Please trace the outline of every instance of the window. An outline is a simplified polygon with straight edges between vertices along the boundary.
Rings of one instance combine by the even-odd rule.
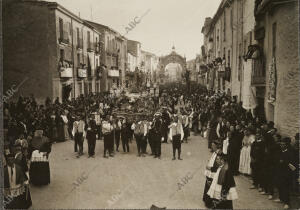
[[[242,68],[242,52],[243,48],[242,50],[242,45],[240,42],[239,47],[239,52],[238,67],[238,81],[242,81],[240,80],[244,78],[241,78]]]
[[[81,58],[80,53],[78,53],[77,56],[77,62],[79,67],[80,67],[81,61],[80,56]]]
[[[95,46],[97,51],[99,51],[98,37],[96,37],[96,39]]]
[[[223,28],[223,33],[224,31],[223,37],[224,35],[224,41],[226,41],[226,10],[224,10],[224,16],[223,25],[224,23]]]
[[[217,48],[219,48],[219,36],[220,32],[218,28],[217,33]]]
[[[72,34],[72,27],[71,22],[67,24],[69,29],[69,34]]]
[[[110,48],[109,43],[109,37],[107,37],[107,46],[106,44],[108,51],[110,49],[109,46]]]
[[[228,67],[230,67],[231,60],[230,51],[229,49],[228,52],[228,59],[227,64],[228,62]]]
[[[64,61],[65,59],[65,54],[64,49],[60,49],[60,61]]]
[[[64,31],[63,26],[63,19],[61,18],[59,18],[59,27],[60,39],[63,39],[63,29]]]
[[[232,29],[233,27],[233,10],[231,8],[230,15],[230,23]]]
[[[90,83],[88,84],[89,88],[89,93],[90,93],[94,92],[92,90],[92,83]]]
[[[273,23],[272,28],[272,55],[275,59],[276,57],[276,45],[277,39],[276,35],[277,31],[277,23],[275,23],[277,22]]]
[[[83,94],[82,83],[80,83],[78,84],[79,90],[79,94]]]
[[[91,45],[90,40],[90,31],[87,31],[87,42],[88,50],[90,47],[90,43]]]
[[[98,61],[98,57],[96,60],[96,64],[95,64],[97,68],[99,66]]]
[[[98,87],[99,83],[95,83],[95,92],[99,92],[98,88],[99,86]]]
[[[79,28],[77,26],[76,31],[77,37],[77,41],[79,44],[80,37]]]
[[[252,45],[252,31],[250,31],[250,45]]]

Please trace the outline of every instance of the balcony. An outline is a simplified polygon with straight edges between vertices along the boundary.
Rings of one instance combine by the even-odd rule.
[[[87,76],[87,69],[83,68],[78,68],[78,73],[77,71],[78,78],[86,78]]]
[[[73,76],[73,72],[71,67],[60,67],[60,77],[63,78],[72,78]]]
[[[59,42],[60,44],[64,44],[68,45],[69,43],[69,38],[63,37],[65,38],[59,38]]]

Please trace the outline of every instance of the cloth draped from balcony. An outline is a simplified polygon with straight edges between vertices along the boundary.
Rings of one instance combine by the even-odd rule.
[[[93,60],[89,58],[91,57],[88,55],[87,58],[87,72],[88,76],[92,76],[92,72]]]
[[[242,92],[243,90],[242,98],[243,104],[243,108],[249,110],[253,109],[257,106],[255,92],[255,87],[252,87],[251,84],[251,77],[253,69],[251,68],[253,67],[252,63],[253,61],[251,60],[249,60],[244,62],[244,75],[243,81],[244,79],[243,85]]]
[[[276,70],[275,59],[273,56],[272,61],[269,67],[269,85],[268,83],[269,87],[268,98],[268,102],[273,103],[275,102],[276,98]]]

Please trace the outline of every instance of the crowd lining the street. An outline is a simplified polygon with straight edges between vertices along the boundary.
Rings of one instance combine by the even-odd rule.
[[[226,208],[233,208],[232,201],[238,198],[235,188],[234,176],[241,174],[252,178],[253,184],[251,188],[259,190],[261,194],[277,202],[283,202],[285,210],[290,204],[290,191],[299,192],[299,132],[293,140],[288,137],[282,137],[274,126],[274,122],[267,122],[259,116],[254,116],[250,110],[246,111],[242,106],[229,96],[209,91],[202,87],[193,87],[190,94],[182,87],[177,85],[164,88],[159,98],[146,97],[144,106],[148,106],[147,111],[143,110],[139,111],[139,105],[135,102],[131,103],[124,97],[117,98],[109,94],[92,94],[60,103],[58,99],[53,102],[48,98],[43,105],[38,105],[33,95],[29,97],[20,97],[16,103],[4,103],[4,142],[5,154],[3,154],[5,184],[6,208],[29,208],[31,204],[29,182],[35,185],[46,185],[50,183],[50,171],[48,158],[51,151],[51,145],[56,142],[74,139],[74,151],[79,159],[84,153],[84,140],[87,139],[89,159],[95,157],[95,147],[97,140],[103,140],[104,144],[103,158],[108,158],[118,154],[120,145],[124,153],[130,152],[130,144],[135,138],[139,157],[144,157],[148,154],[147,149],[148,144],[150,148],[150,155],[157,159],[161,158],[161,143],[172,142],[173,152],[172,160],[176,160],[176,149],[178,160],[182,160],[181,151],[181,144],[188,141],[191,130],[195,134],[207,138],[212,155],[205,170],[206,181],[203,198],[206,207],[215,209]],[[275,197],[278,190],[279,198]]]

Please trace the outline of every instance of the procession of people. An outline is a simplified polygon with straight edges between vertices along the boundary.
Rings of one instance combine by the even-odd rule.
[[[50,174],[49,157],[53,143],[64,141],[72,139],[74,143],[74,150],[77,158],[81,158],[86,150],[88,158],[93,158],[99,153],[105,158],[111,158],[118,154],[122,148],[123,153],[130,153],[132,138],[136,143],[138,157],[144,157],[150,155],[157,159],[162,158],[162,142],[173,148],[172,160],[176,160],[176,150],[178,160],[183,160],[181,144],[190,142],[190,133],[206,138],[208,142],[208,148],[212,153],[205,170],[206,181],[203,196],[203,200],[207,208],[217,209],[222,208],[233,209],[233,200],[238,199],[234,176],[239,175],[251,176],[253,181],[253,188],[277,202],[283,202],[285,210],[290,205],[289,194],[291,190],[298,191],[292,186],[299,186],[298,180],[299,174],[299,134],[296,134],[294,142],[288,137],[281,137],[275,128],[273,122],[266,122],[261,116],[257,116],[249,110],[243,109],[242,104],[237,102],[229,96],[224,94],[211,92],[202,87],[195,87],[191,89],[191,93],[186,92],[184,87],[176,86],[162,88],[162,92],[158,98],[148,97],[141,99],[147,101],[143,110],[138,102],[132,102],[124,97],[116,97],[109,94],[92,94],[60,103],[58,98],[53,103],[48,98],[43,105],[38,105],[33,95],[29,97],[20,97],[17,103],[4,104],[4,135],[5,151],[4,158],[6,162],[4,174],[6,194],[6,207],[12,208],[29,208],[31,203],[29,183],[36,185],[45,185],[50,184]],[[103,151],[95,151],[96,143],[103,141]],[[279,193],[279,199],[275,198],[276,189]],[[86,138],[87,149],[83,146]]]

